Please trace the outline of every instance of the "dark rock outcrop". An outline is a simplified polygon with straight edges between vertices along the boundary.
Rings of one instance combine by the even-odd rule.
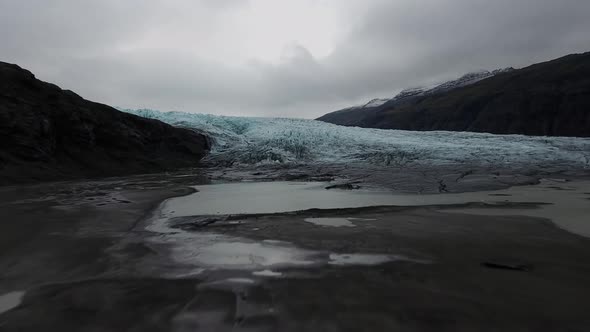
[[[85,100],[71,91],[63,90],[52,84],[40,81],[30,72],[15,65],[0,62],[0,184],[76,178],[120,175],[153,172],[193,166],[206,154],[210,143],[205,135],[186,129],[176,128],[156,120],[148,119],[121,112],[109,106]]]
[[[424,95],[419,94],[398,100],[393,99],[377,108],[364,113],[357,111],[339,111],[322,116],[318,120],[343,125],[386,129],[468,131],[501,134],[518,134],[548,136],[575,136],[586,137],[590,136],[590,53],[570,55],[569,56],[517,70],[511,70],[499,73],[470,85],[450,90]]]

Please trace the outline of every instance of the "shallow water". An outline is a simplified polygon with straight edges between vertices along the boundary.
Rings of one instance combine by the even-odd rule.
[[[256,269],[274,266],[302,266],[314,264],[312,257],[315,253],[297,248],[286,242],[269,240],[258,242],[246,239],[211,233],[189,232],[168,227],[166,218],[155,220],[148,230],[161,234],[152,241],[169,245],[173,259],[180,263],[196,266],[193,270],[202,273],[204,269]]]
[[[286,267],[309,267],[327,265],[374,265],[403,260],[418,263],[429,263],[422,260],[397,255],[354,253],[339,253],[302,249],[287,242],[270,239],[260,241],[206,232],[191,232],[169,227],[170,218],[196,215],[266,213],[282,212],[320,208],[343,208],[384,205],[401,206],[442,205],[482,202],[489,204],[491,208],[464,208],[442,209],[443,212],[494,215],[520,215],[547,218],[566,230],[590,237],[590,193],[590,182],[568,182],[545,180],[538,185],[514,187],[505,190],[454,194],[420,195],[396,194],[386,191],[359,191],[325,190],[326,183],[281,182],[220,184],[194,187],[200,191],[184,197],[173,198],[164,202],[152,220],[148,230],[158,234],[152,241],[170,246],[172,258],[183,265],[192,267],[187,274],[197,274],[207,270],[224,269],[253,271],[252,276],[279,276],[277,270]],[[366,220],[350,218],[308,218],[304,220],[320,226],[337,227],[349,227]],[[506,202],[521,203],[548,203],[528,208],[493,207]]]
[[[590,214],[590,181],[565,182],[557,180],[542,180],[539,185],[520,186],[502,190],[449,194],[451,193],[422,195],[416,194],[401,194],[388,191],[338,190],[324,190],[328,183],[279,182],[245,183],[236,183],[194,186],[199,191],[187,196],[174,198],[165,202],[162,209],[162,214],[169,218],[186,216],[201,215],[275,213],[304,210],[315,208],[326,209],[390,205],[396,206],[451,205],[478,202],[493,204],[510,202],[515,203],[548,203],[537,208],[523,209],[457,209],[452,212],[521,215],[551,219],[556,225],[571,232],[590,237],[590,223],[587,219]]]
[[[233,270],[254,270],[251,275],[261,277],[279,277],[283,274],[275,270],[287,267],[309,267],[327,265],[375,265],[397,260],[404,260],[422,263],[422,261],[400,256],[376,254],[361,254],[357,253],[337,254],[326,251],[309,250],[296,247],[289,242],[270,239],[260,241],[208,232],[191,232],[176,228],[172,228],[170,224],[170,216],[175,214],[174,210],[169,210],[172,199],[164,203],[151,220],[147,230],[157,234],[149,240],[155,243],[167,245],[172,259],[186,267],[183,271],[169,271],[171,276],[178,277],[185,277],[199,275],[206,271],[222,269]],[[311,218],[313,222],[329,224],[334,227],[336,223],[344,223],[354,225],[347,219],[339,220],[335,218]]]
[[[385,255],[373,254],[371,255],[367,254],[330,254],[330,263],[328,264],[335,265],[376,265],[391,261],[395,259],[389,255]]]
[[[264,270],[260,271],[256,271],[252,273],[252,274],[256,276],[271,277],[278,277],[282,276],[282,274],[281,272],[277,272],[270,270]]]
[[[307,222],[320,226],[339,227],[355,227],[355,224],[352,223],[349,218],[305,218],[304,220]]]
[[[164,211],[170,217],[175,217],[199,215],[272,213],[303,210],[314,208],[332,208],[355,207],[379,205],[390,201],[391,193],[387,191],[360,191],[326,190],[328,183],[314,182],[278,182],[248,182],[195,186],[198,191],[192,195],[174,198],[165,202]]]
[[[171,254],[171,258],[182,265],[192,267],[187,271],[171,274],[175,277],[185,277],[198,275],[208,270],[228,269],[233,270],[254,270],[252,275],[262,277],[278,277],[283,274],[276,269],[291,267],[310,267],[326,265],[375,265],[393,261],[403,260],[424,263],[420,260],[402,256],[375,254],[360,254],[356,253],[338,254],[328,252],[303,249],[284,241],[266,240],[259,242],[243,238],[211,233],[179,231],[171,228],[168,232],[162,232],[166,227],[166,218],[153,221],[159,226],[147,229],[159,234],[151,239],[152,242],[168,245]]]
[[[25,294],[25,292],[23,291],[15,291],[0,295],[0,314],[10,310],[20,305]]]

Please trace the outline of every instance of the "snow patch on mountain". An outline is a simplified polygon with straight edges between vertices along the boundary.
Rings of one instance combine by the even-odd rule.
[[[342,109],[342,111],[348,110],[359,109],[371,108],[378,107],[382,105],[391,100],[390,98],[375,98],[366,103]]]
[[[382,105],[388,101],[391,99],[389,99],[375,98],[362,106],[363,108],[372,107],[377,107]]]
[[[574,168],[590,168],[590,139],[565,137],[532,137],[520,135],[496,135],[483,133],[434,131],[422,132],[345,127],[314,120],[279,118],[238,117],[176,112],[145,110],[122,110],[143,117],[157,119],[175,126],[190,128],[207,133],[213,140],[212,151],[205,161],[217,165],[228,166],[242,164],[282,163],[286,164],[309,163],[366,163],[374,165],[392,166],[409,165],[413,163],[421,163],[433,165],[469,163],[484,166],[536,167],[555,162],[567,164]]]
[[[398,101],[407,98],[418,96],[424,96],[448,91],[476,83],[484,79],[492,77],[496,75],[514,70],[514,68],[508,67],[510,68],[499,69],[492,71],[483,70],[469,73],[466,74],[457,79],[448,81],[441,84],[437,84],[426,87],[417,87],[405,89],[392,98],[386,99],[378,98],[372,100],[365,104],[346,108],[346,110],[367,108],[380,106],[391,100]]]
[[[411,88],[403,90],[397,95],[392,99],[400,100],[399,99],[411,97],[420,95],[425,94],[423,93],[429,89],[422,87],[414,87],[416,88]]]
[[[393,98],[395,100],[416,96],[427,95],[449,91],[458,88],[474,84],[484,79],[492,77],[496,75],[514,70],[515,69],[511,68],[500,69],[492,71],[483,70],[466,74],[457,79],[449,81],[430,87],[423,87],[408,89],[404,90]]]
[[[434,93],[446,91],[473,84],[478,82],[484,79],[494,76],[491,71],[485,71],[474,72],[466,74],[455,80],[452,80],[439,85],[432,89],[427,91],[427,93]]]

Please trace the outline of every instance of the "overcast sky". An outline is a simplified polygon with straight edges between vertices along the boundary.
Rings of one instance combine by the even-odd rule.
[[[377,97],[391,97],[401,89],[450,79],[470,71],[511,66],[520,67],[572,53],[590,51],[590,0],[91,0],[0,0],[0,60],[15,63],[32,71],[39,78],[73,90],[85,98],[115,106],[220,114],[314,118],[328,112]]]

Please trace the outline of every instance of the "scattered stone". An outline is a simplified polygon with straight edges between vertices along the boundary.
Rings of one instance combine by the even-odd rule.
[[[447,186],[444,181],[445,180],[439,180],[438,183],[438,189],[439,193],[449,192]]]
[[[285,174],[284,178],[288,181],[299,180],[307,179],[308,177],[308,175],[303,173],[299,174],[295,174],[287,173],[289,174]]]
[[[334,180],[334,177],[330,176],[325,176],[327,177],[312,177],[309,179],[310,181],[325,182],[330,182]]]
[[[172,226],[174,227],[178,227],[186,230],[202,228],[208,226],[217,222],[221,220],[218,218],[201,218],[203,219],[198,219],[194,220],[189,223],[184,223],[177,226]]]
[[[339,184],[327,186],[325,189],[329,190],[333,189],[352,190],[356,190],[362,188],[358,185],[353,184],[349,183],[345,183],[347,184]]]

